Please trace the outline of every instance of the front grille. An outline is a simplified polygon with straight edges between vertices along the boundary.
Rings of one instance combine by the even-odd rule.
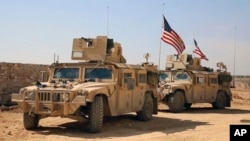
[[[56,102],[63,101],[62,96],[63,98],[63,93],[61,92],[51,92],[53,91],[45,92],[40,92],[42,91],[38,92],[38,97],[39,101],[51,101]]]
[[[49,92],[38,92],[38,96],[40,101],[50,101],[51,99],[51,93]]]

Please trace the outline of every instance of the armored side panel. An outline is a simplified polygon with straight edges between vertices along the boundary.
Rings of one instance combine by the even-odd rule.
[[[111,50],[110,49],[111,54],[107,54],[107,58],[106,58],[108,61],[120,63],[126,63],[126,59],[123,57],[122,52],[122,48],[120,43],[116,43],[115,41],[114,46]]]
[[[187,69],[190,70],[204,71],[204,69],[201,65],[201,61],[200,58],[193,58],[189,63],[187,66]]]
[[[166,70],[171,70],[169,69],[176,70],[185,70],[183,69],[192,70],[202,71],[205,69],[201,66],[201,62],[200,58],[192,58],[192,56],[188,54],[183,54],[179,55],[171,55],[167,56]]]
[[[76,38],[73,40],[72,55],[72,60],[85,60],[98,61],[102,61],[106,59],[107,45],[107,41],[108,41],[106,36],[96,36],[98,37],[94,39],[80,38]]]
[[[188,62],[189,60],[190,62],[190,56],[187,54],[182,54],[180,55],[168,55],[167,58],[166,69],[186,69],[186,65]]]

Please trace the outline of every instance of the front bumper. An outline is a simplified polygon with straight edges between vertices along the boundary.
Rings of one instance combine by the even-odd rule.
[[[80,106],[85,106],[86,104],[86,97],[84,96],[79,95],[77,96],[73,96],[73,94],[69,94],[69,95],[68,99],[64,98],[63,97],[63,93],[56,93],[50,92],[48,93],[36,92],[34,93],[34,97],[35,98],[31,99],[24,94],[18,94],[16,93],[12,94],[12,102],[16,102],[20,106],[23,111],[23,112],[27,112],[37,114],[44,114],[50,116],[64,116],[73,114],[78,110]],[[57,95],[57,96],[54,95],[58,94]]]

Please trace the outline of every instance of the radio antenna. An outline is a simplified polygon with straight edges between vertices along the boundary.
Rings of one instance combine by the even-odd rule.
[[[108,38],[109,30],[109,6],[107,6],[107,36]]]

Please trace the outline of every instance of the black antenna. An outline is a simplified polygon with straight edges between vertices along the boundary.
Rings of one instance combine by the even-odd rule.
[[[107,6],[107,36],[108,38],[109,30],[109,6]]]
[[[55,62],[55,56],[56,54],[54,52],[54,64]]]
[[[57,63],[59,63],[59,55],[57,55]]]

